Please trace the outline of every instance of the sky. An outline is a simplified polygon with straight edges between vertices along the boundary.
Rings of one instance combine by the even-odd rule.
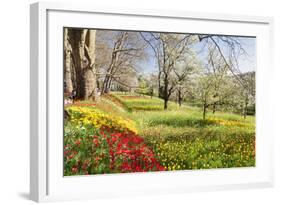
[[[238,40],[241,44],[246,53],[247,54],[241,55],[239,56],[238,61],[239,69],[241,73],[249,72],[251,71],[255,71],[256,69],[256,38],[254,37],[232,37],[233,39]],[[145,74],[146,73],[153,73],[157,71],[158,70],[157,65],[156,58],[154,57],[152,49],[148,47],[147,50],[149,54],[146,60],[141,62],[142,63],[138,66],[141,68],[141,72]],[[199,61],[206,62],[207,48],[208,47],[204,46],[204,42],[200,42],[202,43],[197,43],[192,49],[197,53],[197,57]],[[225,43],[219,42],[218,43],[221,49],[225,56],[228,56],[229,52],[228,53],[229,48]]]
[[[239,62],[240,70],[243,72],[255,71],[256,69],[256,38],[241,38],[241,42],[243,42],[243,44],[244,48],[247,53],[247,56],[242,56],[239,58]]]

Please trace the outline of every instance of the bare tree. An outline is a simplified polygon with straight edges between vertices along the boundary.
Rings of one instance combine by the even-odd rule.
[[[135,32],[119,31],[110,32],[110,34],[110,39],[104,39],[102,40],[107,41],[108,47],[112,46],[110,53],[109,62],[104,65],[105,73],[102,84],[101,88],[103,93],[109,93],[111,85],[114,80],[118,75],[123,74],[127,72],[131,72],[136,69],[136,62],[145,57],[143,50],[143,46],[140,42],[138,38],[138,34]],[[106,36],[109,32],[104,30],[102,33]]]
[[[140,33],[145,42],[151,47],[157,60],[158,66],[158,89],[159,97],[164,100],[164,109],[167,109],[169,100],[171,95],[174,91],[177,84],[173,74],[174,72],[176,63],[182,58],[187,51],[189,47],[191,40],[191,35],[176,34],[162,33]]]
[[[202,34],[204,35],[198,35],[199,42],[203,41],[207,41],[207,44],[210,44],[214,46],[217,50],[225,64],[227,68],[239,84],[246,89],[250,89],[251,88],[247,88],[247,83],[242,77],[241,79],[242,74],[241,69],[240,71],[238,60],[240,56],[248,56],[248,54],[244,48],[242,42],[238,39],[240,38],[236,37],[219,35]],[[228,47],[227,52],[222,49],[222,47]]]
[[[64,92],[67,93],[71,93],[73,90],[72,78],[72,74],[71,70],[72,64],[71,54],[72,50],[70,43],[69,44],[68,30],[66,27],[64,30],[64,85]]]
[[[248,110],[251,105],[253,107],[255,104],[255,72],[248,72],[240,75],[240,78],[242,78],[244,83],[247,85],[244,87],[242,86],[241,85],[239,90],[240,94],[238,98],[235,100],[239,103],[240,102],[242,109],[241,108],[241,113],[245,119],[248,113]],[[252,114],[254,114],[253,112]]]
[[[175,70],[174,68],[175,77],[177,84],[175,89],[177,98],[177,101],[180,107],[182,104],[182,102],[185,98],[186,94],[190,94],[191,93],[191,89],[192,83],[190,77],[195,73],[196,73],[198,65],[197,66],[197,61],[195,53],[190,50],[188,52],[185,56],[183,56],[182,60],[175,64]]]
[[[218,106],[228,106],[232,103],[231,96],[236,95],[239,86],[234,80],[228,73],[228,68],[217,49],[217,48],[211,45],[209,48],[208,60],[207,64],[201,73],[197,80],[197,87],[194,93],[199,101],[202,107],[203,111],[203,119],[206,120],[206,115],[207,109],[211,107],[213,109],[213,113],[215,112]]]

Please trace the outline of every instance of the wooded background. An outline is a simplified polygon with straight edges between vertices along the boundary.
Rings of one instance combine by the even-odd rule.
[[[249,54],[249,41],[255,48],[255,37],[243,37],[201,34],[183,34],[150,32],[98,30],[77,28],[64,28],[64,84],[65,96],[72,95],[75,99],[84,100],[96,100],[100,96],[112,91],[133,92],[145,95],[157,96],[163,100],[163,109],[168,109],[168,101],[177,101],[180,107],[183,102],[197,106],[202,107],[204,120],[208,108],[214,113],[218,110],[241,113],[245,118],[247,114],[255,115],[255,52]],[[248,58],[250,68],[240,69],[241,58]],[[148,67],[144,69],[142,64]],[[149,63],[152,60],[155,64]]]

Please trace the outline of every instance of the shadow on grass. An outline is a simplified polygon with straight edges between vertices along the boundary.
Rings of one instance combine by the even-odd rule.
[[[158,118],[160,119],[155,119],[151,120],[148,124],[148,126],[152,126],[163,125],[175,127],[192,127],[197,128],[204,127],[212,125],[216,125],[217,123],[213,121],[200,119],[196,119],[178,118]]]

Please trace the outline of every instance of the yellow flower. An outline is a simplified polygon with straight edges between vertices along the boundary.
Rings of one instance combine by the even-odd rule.
[[[105,114],[98,110],[93,108],[83,107],[79,107],[71,106],[67,108],[71,116],[71,122],[79,124],[89,125],[93,125],[94,127],[99,128],[103,126],[108,126],[115,129],[119,129],[123,130],[127,129],[136,133],[137,133],[137,130],[133,121],[124,119],[118,116],[108,115],[110,114]]]

